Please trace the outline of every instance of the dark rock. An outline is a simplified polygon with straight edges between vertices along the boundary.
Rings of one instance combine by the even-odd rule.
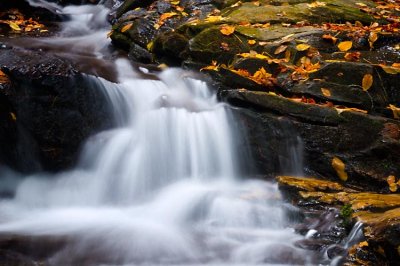
[[[153,55],[147,50],[138,45],[133,43],[130,48],[129,52],[128,57],[134,61],[137,62],[148,64],[152,62],[153,60]]]
[[[0,50],[0,65],[11,81],[10,88],[1,91],[2,111],[0,118],[4,120],[6,126],[2,127],[0,139],[2,147],[8,147],[1,150],[0,157],[3,163],[19,171],[28,172],[40,170],[57,171],[72,166],[77,158],[77,153],[83,141],[96,131],[111,126],[111,111],[108,107],[107,95],[99,87],[100,83],[93,78],[76,71],[68,61],[47,54],[17,49],[11,50]]]
[[[168,32],[158,36],[154,42],[152,51],[159,57],[161,61],[169,62],[175,65],[180,65],[181,61],[185,58],[185,55],[188,43],[188,39],[183,35],[176,32]]]

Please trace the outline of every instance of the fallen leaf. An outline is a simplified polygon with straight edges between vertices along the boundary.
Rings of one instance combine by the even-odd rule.
[[[339,50],[345,52],[343,51],[347,51],[351,49],[353,44],[352,41],[345,41],[338,44],[338,46]]]
[[[392,110],[393,114],[393,116],[395,119],[399,119],[400,117],[400,108],[399,108],[392,104],[388,104],[390,105],[386,108]]]
[[[21,28],[18,26],[19,25],[11,21],[9,21],[8,24],[10,27],[12,29],[16,31],[21,31]]]
[[[222,16],[208,16],[205,20],[205,22],[213,23],[216,22],[223,20]]]
[[[303,44],[299,44],[296,46],[296,50],[300,51],[304,51],[309,49],[310,47],[310,45],[302,43]]]
[[[121,28],[121,31],[122,33],[127,31],[128,30],[132,27],[133,23],[128,23],[130,24],[127,24]]]
[[[339,115],[340,114],[343,112],[348,111],[358,112],[366,114],[368,113],[368,111],[356,108],[352,108],[342,107],[335,106],[335,108]]]
[[[146,47],[148,51],[152,51],[153,45],[154,45],[153,41],[150,41],[146,46]]]
[[[326,3],[325,2],[321,2],[317,1],[309,4],[307,4],[308,7],[313,8],[319,7],[326,6]]]
[[[364,247],[369,245],[367,241],[362,241],[364,242],[360,242],[358,246],[360,247]]]
[[[354,51],[356,52],[346,53],[344,56],[345,59],[349,61],[358,61],[360,59],[361,55],[362,54],[358,51]]]
[[[390,184],[389,186],[389,190],[392,192],[396,192],[398,188],[398,186],[395,182],[394,184]]]
[[[321,91],[324,96],[329,97],[331,96],[331,91],[327,88],[321,88]]]
[[[330,41],[334,44],[337,42],[337,38],[329,34],[325,34],[321,37],[325,40],[329,40]]]
[[[10,116],[13,121],[16,121],[17,119],[17,118],[15,114],[16,113],[10,112]]]
[[[235,26],[225,25],[224,25],[220,27],[220,32],[224,35],[228,36],[234,33],[235,29]]]
[[[387,182],[390,186],[390,184],[394,184],[396,181],[396,177],[393,175],[389,175],[387,178]]]
[[[256,41],[254,40],[248,40],[248,44],[251,45],[257,44],[256,43]]]
[[[347,181],[348,177],[348,175],[345,171],[345,165],[343,161],[337,157],[334,157],[331,164],[332,166],[335,170],[339,178],[343,181]]]
[[[217,66],[217,61],[212,60],[214,61],[211,62],[211,65],[201,68],[200,71],[205,70],[212,70],[217,71],[219,68],[218,64]]]
[[[366,74],[363,76],[362,83],[362,87],[364,91],[366,91],[370,89],[373,83],[373,76],[370,74]]]
[[[371,31],[369,34],[369,35],[368,39],[371,47],[372,48],[373,43],[375,43],[378,39],[378,34],[375,32]]]
[[[288,46],[286,45],[281,45],[275,50],[274,54],[276,55],[281,53],[285,51],[286,51],[286,50]]]
[[[224,42],[221,42],[220,44],[220,48],[225,51],[229,51],[230,49],[228,43]]]

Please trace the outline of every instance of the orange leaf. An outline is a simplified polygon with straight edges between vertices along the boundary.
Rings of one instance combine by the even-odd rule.
[[[371,87],[373,83],[373,76],[370,74],[365,74],[362,80],[362,87],[364,91],[366,91],[371,88]]]
[[[331,93],[329,89],[327,88],[321,88],[321,91],[324,96],[329,97],[331,96]]]
[[[256,41],[254,40],[248,40],[248,44],[251,45],[257,44],[256,43]]]
[[[234,33],[235,29],[235,27],[233,26],[227,25],[223,25],[222,27],[221,25],[220,31],[222,34],[228,36]]]
[[[394,175],[391,175],[387,177],[387,182],[389,185],[395,183],[396,182],[395,177]]]
[[[345,41],[338,44],[338,46],[339,50],[345,52],[343,51],[347,51],[351,49],[353,44],[352,41]]]
[[[338,157],[334,157],[331,164],[332,166],[335,170],[338,176],[342,181],[346,181],[348,179],[348,175],[345,171],[345,165],[342,160],[341,161]]]
[[[128,23],[130,24],[127,24],[121,28],[121,31],[122,33],[127,31],[128,30],[132,27],[133,23]]]

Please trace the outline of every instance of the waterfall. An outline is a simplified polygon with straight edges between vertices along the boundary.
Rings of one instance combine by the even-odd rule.
[[[54,239],[61,240],[62,244],[54,251],[45,255],[45,262],[51,265],[253,265],[304,265],[311,261],[309,252],[295,247],[294,242],[302,237],[295,234],[293,230],[285,227],[285,216],[279,193],[275,184],[258,180],[242,180],[240,165],[252,163],[235,144],[247,137],[241,128],[233,127],[236,123],[228,105],[218,102],[215,93],[203,82],[192,77],[190,73],[177,69],[169,69],[157,75],[154,80],[141,79],[126,60],[120,59],[115,62],[119,82],[114,83],[98,78],[87,76],[107,94],[114,111],[117,126],[113,129],[98,133],[90,138],[84,146],[79,164],[75,169],[55,175],[39,174],[25,178],[16,186],[15,197],[0,201],[0,234],[17,236],[37,243]],[[61,37],[52,41],[59,44],[83,39],[74,27],[85,13],[101,7],[84,7],[63,8],[79,15],[66,23]],[[101,46],[90,43],[98,39],[85,37],[85,43],[77,43],[77,48],[90,47],[92,56],[101,58]]]

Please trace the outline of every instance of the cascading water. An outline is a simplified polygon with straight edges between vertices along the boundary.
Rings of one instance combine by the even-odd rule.
[[[239,161],[246,162],[246,158],[239,158],[241,151],[236,149],[234,143],[244,136],[232,128],[233,117],[228,106],[217,101],[214,93],[209,90],[204,82],[188,77],[186,72],[176,69],[170,69],[158,75],[159,80],[138,79],[126,60],[118,59],[115,66],[119,74],[119,83],[115,84],[104,80],[88,77],[98,84],[100,89],[105,89],[115,110],[115,116],[120,122],[117,128],[100,133],[90,138],[85,146],[79,166],[75,170],[52,176],[41,174],[26,178],[16,187],[15,198],[0,201],[0,232],[4,235],[10,234],[33,239],[49,238],[63,239],[62,247],[47,256],[47,263],[54,265],[232,265],[272,264],[301,265],[310,263],[311,255],[305,251],[294,247],[293,242],[301,237],[285,227],[284,213],[276,186],[267,182],[252,180],[240,180]],[[81,15],[93,7],[72,7]],[[73,19],[63,31],[70,37],[69,25],[75,25]],[[58,44],[65,43],[65,37],[60,37]],[[100,50],[93,50],[92,55],[97,57]],[[90,47],[87,42],[82,47]]]

